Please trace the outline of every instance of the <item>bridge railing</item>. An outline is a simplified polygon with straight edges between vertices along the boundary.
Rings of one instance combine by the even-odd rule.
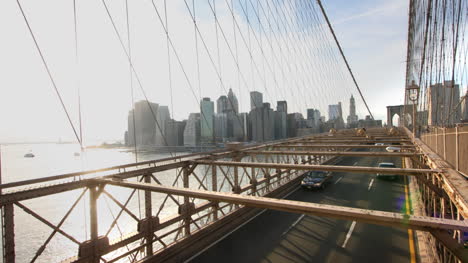
[[[321,163],[333,156],[308,156],[290,155],[278,156],[274,161],[272,156],[257,154],[241,154],[237,151],[223,149],[215,152],[178,156],[173,158],[116,166],[112,167],[5,184],[0,186],[1,191],[0,204],[3,208],[2,220],[3,250],[5,262],[24,261],[36,262],[44,253],[49,259],[58,254],[78,255],[67,260],[81,262],[98,261],[102,258],[108,262],[129,261],[142,258],[169,247],[190,235],[238,210],[241,206],[173,195],[146,191],[124,189],[99,183],[94,179],[103,179],[126,180],[132,182],[142,182],[160,185],[173,186],[222,192],[230,192],[247,195],[264,196],[301,175],[304,171],[292,170],[278,172],[268,168],[264,169],[260,168],[245,169],[193,163],[197,160],[218,160],[260,162],[305,163]],[[40,222],[30,234],[25,227],[32,219]],[[38,242],[36,247],[25,246],[27,237],[32,235]],[[266,149],[270,144],[247,146],[246,150]],[[275,146],[285,142],[293,142],[298,139],[293,139],[271,143]],[[50,210],[48,206],[57,206]]]
[[[435,152],[450,164],[458,171],[468,178],[468,162],[465,161],[468,160],[468,125],[459,124],[459,125],[450,128],[442,127],[433,127],[428,131],[421,134],[421,140],[431,148]]]
[[[16,259],[22,262],[33,262],[45,254],[48,261],[55,261],[53,255],[78,255],[66,261],[71,262],[131,262],[137,260],[180,260],[207,246],[228,230],[244,222],[259,212],[258,207],[348,219],[359,217],[360,221],[408,228],[407,222],[417,229],[424,229],[428,226],[444,229],[468,229],[468,225],[445,221],[432,221],[426,218],[413,218],[398,214],[358,209],[308,204],[298,204],[296,210],[278,199],[266,201],[264,197],[281,197],[297,188],[304,172],[313,170],[400,174],[407,175],[442,173],[440,169],[408,169],[323,165],[316,164],[331,164],[341,156],[387,156],[400,155],[410,158],[420,158],[421,154],[413,152],[414,146],[402,145],[407,151],[400,153],[346,151],[355,147],[381,148],[386,146],[373,144],[377,142],[401,143],[406,144],[410,142],[406,137],[386,137],[382,130],[367,138],[354,136],[352,132],[331,136],[318,135],[314,137],[301,138],[248,147],[236,147],[225,151],[160,162],[143,164],[137,167],[114,168],[103,173],[112,172],[101,176],[90,173],[91,177],[62,183],[63,178],[50,178],[42,182],[34,182],[31,186],[24,183],[3,187],[4,191],[0,197],[0,204],[3,208],[3,229],[5,262],[12,262]],[[41,241],[34,247],[24,247],[25,241],[32,236]],[[30,223],[31,219],[38,220],[41,224],[35,225],[33,233],[26,233],[32,229],[24,226]],[[54,209],[49,208],[51,203],[58,204]],[[446,239],[447,233],[439,235]],[[253,200],[246,197],[259,198]]]
[[[461,129],[457,128],[434,128],[433,132],[429,133],[423,134],[420,139],[413,137],[411,132],[407,129],[403,128],[407,134],[411,137],[418,152],[423,154],[407,158],[408,164],[412,163],[413,167],[424,168],[439,169],[440,173],[429,173],[413,178],[416,187],[415,191],[417,195],[413,200],[415,204],[419,201],[421,208],[414,211],[418,215],[438,218],[441,219],[448,219],[464,221],[468,216],[468,190],[467,179],[449,163],[454,161],[457,157],[463,155],[463,149],[461,152],[454,152],[460,150],[457,145],[461,145],[467,142],[459,139],[462,134]],[[432,255],[432,259],[438,262],[461,262],[459,256],[467,253],[468,237],[466,232],[457,230],[453,231],[447,231],[449,235],[441,236],[439,232],[431,232],[431,234],[421,234],[421,239],[427,243],[430,251],[427,252]]]

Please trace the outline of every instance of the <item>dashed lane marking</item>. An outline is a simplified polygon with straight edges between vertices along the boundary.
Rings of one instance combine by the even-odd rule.
[[[340,178],[336,180],[334,184],[336,184],[344,177],[340,177]]]
[[[304,218],[305,214],[302,214],[288,229],[284,232],[283,232],[282,236],[286,234],[294,227]]]
[[[347,243],[351,236],[353,231],[356,224],[356,221],[353,221],[347,234],[343,244],[342,243],[342,248],[345,248]]]
[[[370,184],[369,182],[368,190],[370,190],[374,181],[374,179],[371,179]]]

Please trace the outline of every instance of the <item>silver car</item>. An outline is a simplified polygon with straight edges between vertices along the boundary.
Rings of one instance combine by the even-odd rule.
[[[384,179],[396,180],[398,177],[398,175],[384,174],[377,173],[377,178]],[[383,163],[379,163],[378,167],[381,168],[395,168],[397,167],[393,163],[387,162],[389,163],[384,162]]]

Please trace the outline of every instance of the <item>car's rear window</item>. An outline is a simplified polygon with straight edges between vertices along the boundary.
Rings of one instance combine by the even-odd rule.
[[[323,172],[312,172],[308,174],[307,177],[314,178],[322,178],[326,177],[326,174]]]
[[[379,167],[388,168],[394,168],[397,167],[393,164],[379,164]]]

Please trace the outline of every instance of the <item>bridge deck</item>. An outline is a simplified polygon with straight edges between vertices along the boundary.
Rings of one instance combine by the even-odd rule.
[[[191,260],[191,262],[250,262],[379,262],[414,262],[414,249],[410,249],[410,241],[413,237],[408,235],[411,230],[360,223],[350,221],[267,210],[239,229]],[[291,194],[287,199],[315,203],[336,205],[393,212],[405,212],[405,180],[393,181],[375,180],[373,175],[349,176],[348,172],[335,173],[332,184],[323,191],[307,191],[300,189]],[[352,165],[374,166],[383,161],[391,161],[401,168],[401,158],[391,157],[346,157],[339,165]]]

